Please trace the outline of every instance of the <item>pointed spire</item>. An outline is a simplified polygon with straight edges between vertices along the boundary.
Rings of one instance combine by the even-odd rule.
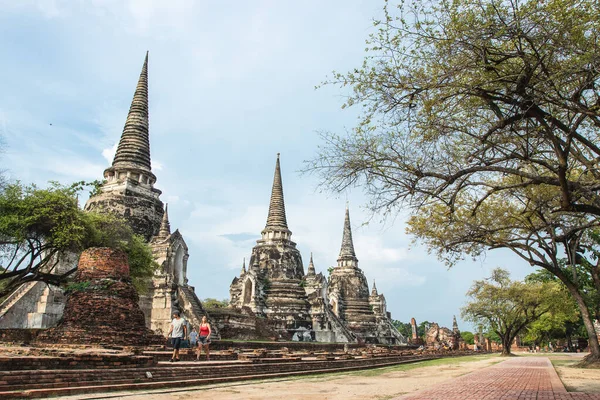
[[[453,332],[455,332],[455,333],[459,331],[459,330],[455,314],[453,317]]]
[[[315,268],[313,260],[313,255],[311,251],[310,261],[309,263],[307,275],[309,275],[311,276],[316,274]]]
[[[372,296],[376,296],[378,295],[377,286],[376,288],[375,278],[373,281],[373,286],[371,294]]]
[[[280,166],[280,161],[279,159],[280,155],[278,152],[273,183],[268,215],[267,222],[265,229],[273,228],[288,229],[287,225],[283,191]]]
[[[135,92],[120,140],[112,165],[114,167],[131,167],[144,170],[151,172],[151,167],[149,137],[148,96],[148,53],[147,51],[145,59]]]
[[[166,237],[170,235],[171,234],[170,225],[168,214],[168,204],[165,204],[165,210],[163,214],[163,215],[159,232],[159,236],[162,237]]]
[[[357,261],[354,249],[350,220],[349,213],[349,209],[347,204],[346,206],[345,219],[343,232],[343,236],[341,248],[339,256],[338,261],[351,259],[349,260]]]
[[[240,274],[240,276],[244,275],[246,272],[246,270],[245,257],[243,259],[243,263],[242,268]]]

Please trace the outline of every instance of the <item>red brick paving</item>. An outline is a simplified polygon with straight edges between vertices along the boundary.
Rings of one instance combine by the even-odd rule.
[[[589,393],[567,392],[548,358],[531,357],[510,359],[501,363],[460,377],[424,390],[397,398],[396,400],[524,400],[600,400],[600,393],[593,394]]]

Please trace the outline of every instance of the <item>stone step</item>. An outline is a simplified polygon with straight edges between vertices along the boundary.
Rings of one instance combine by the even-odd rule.
[[[0,389],[16,383],[23,385],[29,383],[33,384],[60,383],[72,381],[77,382],[88,380],[115,380],[127,378],[138,379],[145,379],[146,371],[151,372],[155,379],[191,375],[195,377],[200,375],[215,376],[242,374],[246,373],[247,369],[251,367],[254,371],[269,370],[276,368],[289,370],[298,369],[305,369],[333,367],[337,364],[341,365],[346,363],[342,361],[335,362],[303,361],[296,359],[257,359],[252,362],[210,363],[205,362],[180,364],[162,364],[157,367],[145,368],[129,368],[96,370],[92,369],[84,370],[38,370],[6,371],[0,372]],[[409,359],[409,357],[388,357],[381,362],[394,362]],[[363,359],[363,364],[373,362]],[[362,364],[358,358],[354,364]]]
[[[103,385],[94,385],[98,382],[91,382],[90,386],[82,385],[82,381],[78,382],[79,386],[34,388],[17,390],[0,391],[0,399],[16,398],[35,398],[53,396],[63,396],[88,393],[131,390],[145,390],[167,388],[176,388],[246,380],[272,378],[300,375],[350,371],[372,368],[376,368],[436,358],[437,357],[420,357],[404,360],[396,360],[370,359],[368,363],[349,363],[350,360],[338,365],[331,363],[323,368],[310,368],[310,363],[305,363],[308,368],[283,371],[276,365],[270,365],[270,370],[260,372],[259,365],[250,370],[246,369],[246,374],[235,376],[207,377],[188,379],[183,379],[159,381],[147,382],[134,382],[128,381],[117,383],[103,381]],[[63,385],[63,382],[57,382],[56,385]],[[153,374],[153,379],[158,380]]]

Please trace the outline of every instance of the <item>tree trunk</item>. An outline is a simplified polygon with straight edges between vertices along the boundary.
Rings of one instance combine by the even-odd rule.
[[[501,337],[502,341],[502,351],[501,356],[510,356],[512,355],[511,350],[512,340],[511,336],[507,334],[506,336]]]
[[[578,305],[584,325],[585,325],[589,340],[589,344],[590,354],[588,360],[591,362],[596,362],[600,361],[600,345],[598,339],[589,310],[582,296],[577,288],[571,282],[561,279],[565,284]]]

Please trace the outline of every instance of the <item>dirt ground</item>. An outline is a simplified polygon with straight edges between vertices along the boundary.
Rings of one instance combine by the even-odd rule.
[[[369,370],[345,374],[339,374],[283,380],[246,383],[226,384],[190,390],[186,389],[179,392],[134,394],[105,394],[113,398],[159,400],[168,399],[183,400],[200,398],[204,400],[275,400],[284,399],[288,400],[317,398],[321,400],[384,400],[415,391],[502,361],[497,355],[488,356],[470,357],[464,361],[404,370],[400,366],[377,370]],[[88,394],[85,398],[92,398]]]
[[[573,365],[580,361],[585,354],[573,354],[569,355],[550,355],[549,357],[552,361],[555,368],[564,385],[569,392],[575,391],[577,392],[600,393],[600,369],[592,369],[574,368]]]
[[[199,398],[203,400],[269,400],[284,399],[288,400],[317,398],[321,400],[385,400],[426,388],[456,377],[487,367],[505,360],[497,355],[487,355],[457,359],[450,359],[433,361],[440,364],[419,367],[419,363],[381,369],[368,370],[344,374],[334,374],[319,376],[263,381],[231,383],[207,386],[195,389],[186,389],[164,391],[113,393],[67,397],[72,400],[85,399],[113,398],[139,400],[143,399],[156,400],[189,400]],[[549,357],[568,391],[595,393],[600,392],[600,369],[583,369],[572,367],[583,358],[583,354],[517,354],[521,356],[540,356]]]

